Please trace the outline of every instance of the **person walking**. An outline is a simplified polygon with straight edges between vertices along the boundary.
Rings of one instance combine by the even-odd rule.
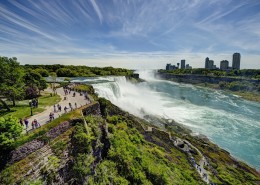
[[[25,118],[24,121],[25,127],[26,125],[26,129],[27,131],[28,127],[29,122],[27,118]]]
[[[56,105],[54,105],[54,112],[57,112]]]
[[[77,110],[77,103],[75,101],[75,107]]]
[[[65,105],[64,109],[65,113],[67,113],[67,109],[68,109]]]
[[[33,130],[34,128],[35,130],[35,122],[33,120],[31,124]]]
[[[62,109],[61,105],[60,104],[58,108],[59,110],[60,113]]]

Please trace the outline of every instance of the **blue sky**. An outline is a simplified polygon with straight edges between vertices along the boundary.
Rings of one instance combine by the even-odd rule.
[[[260,68],[260,0],[147,0],[15,0],[0,0],[0,55],[9,57],[16,56],[21,63],[42,64],[67,64],[97,66],[109,66],[133,68],[163,68],[167,62],[176,63],[183,59],[194,67],[204,67],[204,60],[207,56],[214,60],[216,65],[219,66],[219,61],[225,59],[231,62],[233,52],[241,52],[241,68]]]

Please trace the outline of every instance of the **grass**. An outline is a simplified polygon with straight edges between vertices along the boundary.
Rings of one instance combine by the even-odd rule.
[[[81,116],[81,111],[82,110],[78,109],[77,110],[70,112],[66,114],[65,114],[49,123],[44,125],[37,129],[31,132],[28,135],[24,135],[19,138],[18,139],[15,144],[15,147],[18,147],[26,143],[31,141],[36,138],[42,136],[46,133],[51,129],[57,126],[61,123],[65,121],[68,121],[74,118],[82,117]]]
[[[44,135],[46,133],[51,129],[57,126],[63,122],[72,120],[73,119],[78,118],[82,118],[81,110],[96,103],[97,102],[93,102],[93,103],[87,105],[63,115],[60,117],[47,124],[43,125],[39,128],[35,130],[34,130],[27,135],[24,135],[17,139],[15,145],[16,148],[28,142],[29,142],[38,137],[40,137]]]
[[[41,162],[42,158],[40,157],[39,156],[40,150],[37,150],[37,151],[30,154],[26,157],[20,161],[15,163],[10,166],[9,166],[0,173],[0,184],[13,184],[19,180],[19,179],[22,180],[27,181],[32,176],[27,176],[23,177],[23,173],[24,174],[31,170],[33,166],[38,165],[40,165],[41,170],[43,166],[42,166]],[[68,146],[68,144],[70,141],[70,136],[74,129],[74,127],[71,128],[49,143],[50,146],[55,155],[48,156],[48,163],[47,163],[43,165],[47,165],[55,159],[57,162],[57,158],[59,160],[61,159],[56,157],[62,157],[62,153],[65,151]],[[59,144],[59,142],[63,142],[65,144]],[[60,155],[56,156],[58,153]],[[42,184],[44,183],[39,183]]]
[[[15,107],[11,107],[11,111],[9,112],[8,112],[5,110],[1,110],[0,112],[0,116],[6,117],[11,116],[18,118],[21,118],[30,117],[31,113],[31,110],[29,106],[29,100],[22,100],[24,101],[19,101]],[[33,108],[33,113],[34,115],[40,113],[44,111],[46,107],[56,104],[61,100],[60,96],[56,95],[57,96],[50,96],[50,94],[49,93],[45,93],[37,99],[39,103],[38,108]]]

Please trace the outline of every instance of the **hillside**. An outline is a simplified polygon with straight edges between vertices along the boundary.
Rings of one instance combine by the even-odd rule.
[[[206,139],[197,138],[189,136],[189,131],[174,123],[163,128],[158,128],[145,121],[123,111],[104,99],[98,99],[98,102],[94,102],[63,117],[58,118],[55,122],[43,126],[40,131],[31,134],[24,143],[11,152],[8,164],[0,173],[0,184],[205,184],[210,181],[216,184],[257,184],[260,180],[260,175],[255,170],[244,164],[235,160],[225,151],[210,142]],[[201,161],[205,162],[199,167],[209,175],[206,179],[196,168]],[[151,119],[151,120],[163,123],[164,120]]]

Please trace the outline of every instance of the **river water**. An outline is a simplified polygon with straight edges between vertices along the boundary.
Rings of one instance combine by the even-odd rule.
[[[249,164],[259,170],[260,168],[260,103],[252,102],[244,100],[236,96],[220,91],[195,86],[187,84],[183,84],[162,80],[155,79],[150,71],[139,71],[140,77],[146,80],[146,82],[135,84],[130,83],[126,81],[125,77],[111,77],[91,79],[78,79],[78,81],[92,83],[95,90],[100,96],[110,100],[113,103],[123,109],[137,116],[141,117],[146,114],[150,114],[174,120],[190,128],[195,133],[199,133],[205,135],[212,141],[228,151],[237,158]]]

